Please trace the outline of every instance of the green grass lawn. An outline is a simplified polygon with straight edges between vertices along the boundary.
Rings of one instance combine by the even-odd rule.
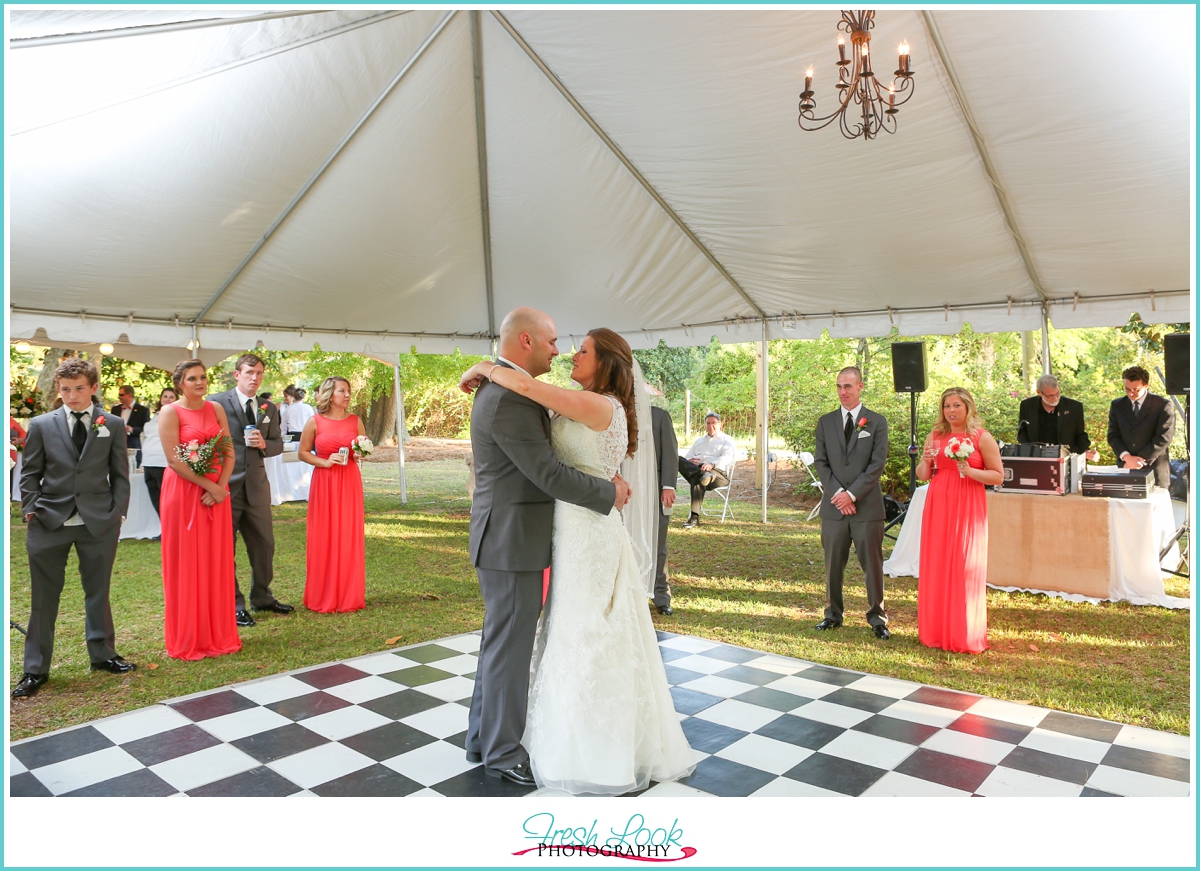
[[[866,607],[861,573],[853,559],[847,573],[845,626],[827,634],[813,630],[825,607],[818,523],[803,521],[807,513],[781,508],[770,510],[768,525],[742,520],[706,523],[692,531],[673,526],[669,539],[675,616],[654,618],[660,628],[818,662],[1184,734],[1189,732],[1190,612],[1118,604],[1078,604],[1043,596],[988,591],[989,650],[978,657],[922,648],[916,637],[916,578],[888,579],[886,589],[892,639],[877,642],[861,617]],[[288,503],[275,509],[277,548],[273,589],[280,600],[299,606],[291,616],[261,615],[257,627],[241,630],[244,647],[238,654],[190,663],[169,659],[164,651],[159,544],[127,540],[120,544],[111,595],[119,652],[140,668],[126,677],[91,672],[83,639],[82,595],[71,564],[60,612],[51,680],[35,698],[12,703],[12,741],[217,686],[478,629],[484,612],[467,550],[466,466],[458,459],[409,464],[407,506],[400,506],[395,466],[366,464],[366,610],[342,615],[313,614],[303,608],[306,503]],[[28,573],[22,525],[14,508],[10,515],[10,615],[22,625],[28,615]],[[22,635],[10,629],[10,687],[20,678]],[[1186,578],[1167,582],[1170,595],[1190,596]],[[238,547],[239,578],[249,577],[245,553]]]

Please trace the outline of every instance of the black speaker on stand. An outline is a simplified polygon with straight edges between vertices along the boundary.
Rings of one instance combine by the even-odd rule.
[[[1166,393],[1173,396],[1183,395],[1185,446],[1188,459],[1187,478],[1189,503],[1190,494],[1190,333],[1173,333],[1163,336],[1164,362],[1165,373],[1164,378]],[[1160,553],[1160,561],[1164,558],[1173,545],[1184,535],[1188,535],[1188,540],[1181,554],[1181,565],[1186,571],[1163,570],[1180,577],[1190,577],[1190,510],[1183,523]]]
[[[885,528],[885,532],[894,526],[903,522],[916,487],[916,476],[915,472],[919,450],[916,439],[916,394],[925,392],[927,388],[926,346],[924,342],[894,342],[891,346],[894,388],[896,393],[908,393],[910,397],[910,444],[907,450],[910,461],[910,496],[899,515],[890,521]]]

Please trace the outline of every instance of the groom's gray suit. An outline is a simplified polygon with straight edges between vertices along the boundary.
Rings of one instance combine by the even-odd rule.
[[[476,569],[486,610],[469,717],[466,752],[481,755],[486,768],[503,771],[528,761],[528,753],[520,744],[525,728],[532,651],[538,616],[541,608],[543,570],[550,565],[554,500],[563,500],[606,515],[614,508],[615,485],[562,464],[554,454],[550,442],[550,422],[546,410],[532,400],[485,380],[476,393],[471,418],[471,437],[476,480],[470,522],[470,556]]]
[[[827,585],[827,605],[824,616],[841,624],[843,618],[843,577],[852,540],[865,576],[868,603],[867,620],[871,626],[886,626],[888,620],[884,603],[884,594],[882,546],[886,512],[879,481],[888,456],[887,419],[863,406],[858,419],[866,418],[866,425],[853,431],[848,446],[845,434],[845,411],[842,407],[818,419],[815,442],[815,467],[823,488],[819,514]],[[855,498],[856,514],[844,515],[830,500],[842,488]]]
[[[124,421],[117,415],[106,414],[98,405],[89,409],[92,425],[85,420],[74,426],[89,426],[82,452],[74,444],[67,405],[31,420],[22,457],[21,491],[23,516],[31,515],[26,541],[31,580],[31,611],[24,649],[24,672],[39,675],[49,674],[55,634],[55,626],[70,548],[75,547],[84,595],[86,644],[92,664],[101,663],[116,657],[115,634],[109,599],[111,572],[115,559],[121,522],[128,510],[130,487]]]

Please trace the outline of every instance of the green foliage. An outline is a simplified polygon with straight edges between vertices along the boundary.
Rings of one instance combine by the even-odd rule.
[[[1190,332],[1190,323],[1160,324],[1145,324],[1138,313],[1134,313],[1127,324],[1121,328],[1123,332],[1137,337],[1139,347],[1142,351],[1153,354],[1161,353],[1163,349],[1163,336],[1170,333],[1179,332],[1185,333]]]
[[[415,353],[401,355],[401,380],[405,403],[407,428],[411,434],[439,438],[468,438],[472,397],[462,392],[457,385],[463,372],[487,357],[462,354],[456,350],[452,355],[419,354]]]
[[[634,351],[633,354],[641,366],[647,384],[652,385],[667,396],[678,396],[682,395],[693,372],[704,360],[711,347],[690,347],[672,348],[667,346],[664,340],[660,340],[657,347]]]

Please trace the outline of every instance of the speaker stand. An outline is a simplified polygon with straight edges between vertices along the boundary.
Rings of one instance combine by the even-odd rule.
[[[1179,577],[1190,578],[1190,551],[1191,547],[1190,524],[1190,504],[1192,494],[1190,484],[1191,475],[1190,428],[1190,389],[1185,395],[1184,413],[1185,429],[1185,448],[1188,458],[1188,512],[1185,516],[1183,523],[1159,553],[1159,563],[1182,536],[1187,535],[1187,542],[1182,549],[1181,554],[1180,565],[1184,571],[1162,569],[1166,573]]]
[[[895,537],[887,535],[888,531],[893,527],[903,523],[912,500],[912,495],[916,488],[916,475],[917,457],[920,452],[916,441],[916,391],[910,391],[910,443],[907,449],[907,453],[910,461],[910,494],[909,499],[903,506],[899,515],[885,525],[885,536],[895,539]]]

